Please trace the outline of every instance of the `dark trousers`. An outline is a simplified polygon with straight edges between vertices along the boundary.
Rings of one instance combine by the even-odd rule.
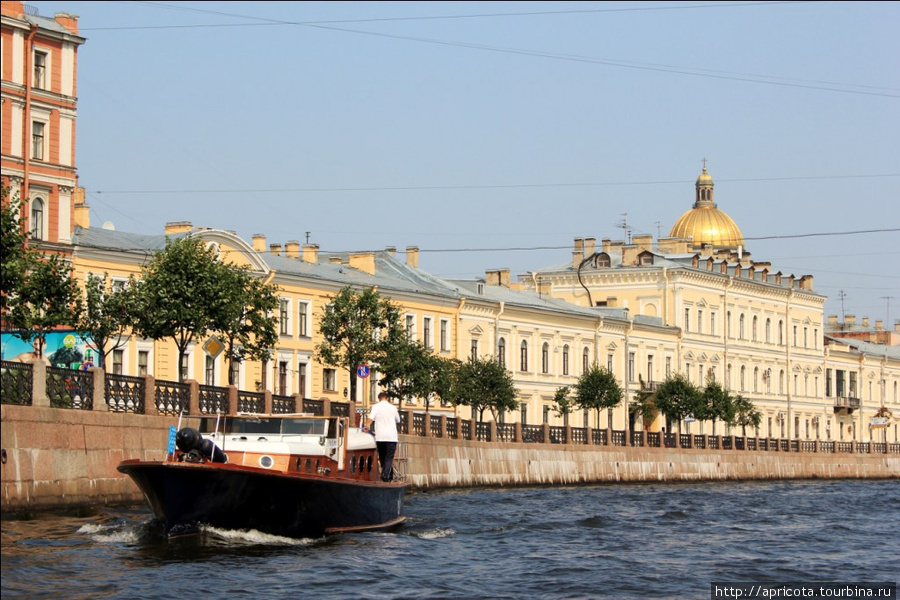
[[[376,445],[379,457],[379,461],[381,465],[381,477],[382,481],[392,481],[393,462],[396,450],[397,442],[384,442],[378,441]]]

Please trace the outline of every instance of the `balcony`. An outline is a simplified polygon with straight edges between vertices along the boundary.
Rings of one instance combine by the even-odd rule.
[[[859,409],[860,405],[859,399],[854,397],[840,396],[836,396],[834,402],[834,412],[842,414],[852,414],[854,410]]]

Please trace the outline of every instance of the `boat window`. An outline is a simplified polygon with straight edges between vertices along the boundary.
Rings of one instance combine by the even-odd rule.
[[[289,434],[316,435],[322,436],[326,435],[327,419],[284,419],[282,426],[282,434]]]
[[[282,418],[249,418],[247,419],[232,419],[230,422],[230,433],[257,434],[278,434],[280,431]]]

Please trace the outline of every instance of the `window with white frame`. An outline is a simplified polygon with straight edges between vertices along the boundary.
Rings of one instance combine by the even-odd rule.
[[[120,349],[115,349],[112,353],[112,373],[118,375],[123,375],[124,354],[124,350]]]
[[[207,355],[205,358],[205,384],[211,386],[216,384],[215,377],[215,359],[211,356]]]
[[[442,319],[440,322],[440,328],[439,337],[440,349],[443,353],[449,350],[448,328],[449,324],[448,320]]]
[[[498,364],[502,367],[506,367],[506,339],[501,337],[498,342]]]
[[[323,389],[326,391],[335,391],[336,387],[336,373],[335,369],[323,369]]]
[[[405,317],[405,328],[408,339],[412,340],[416,340],[415,333],[415,319],[414,315],[408,314]]]
[[[44,240],[44,201],[40,198],[34,198],[31,202],[31,228],[30,235],[32,239],[39,240]]]
[[[34,74],[32,83],[34,88],[45,90],[49,88],[48,61],[48,53],[45,51],[36,49],[34,52],[34,57],[33,72]]]
[[[149,351],[144,350],[140,350],[138,353],[138,376],[144,376],[149,374]]]
[[[432,317],[423,317],[423,328],[422,341],[427,350],[433,350],[432,331]]]
[[[478,338],[472,338],[470,344],[470,357],[472,361],[476,361],[478,358]]]
[[[528,345],[527,341],[522,340],[520,347],[520,371],[524,372],[528,372]]]
[[[541,356],[542,360],[541,359],[542,374],[549,374],[549,344],[545,342],[542,346]]]
[[[562,374],[567,376],[569,373],[569,353],[570,349],[568,344],[563,346],[562,355]]]
[[[279,331],[280,335],[289,335],[290,333],[289,324],[289,309],[290,305],[289,300],[285,298],[281,298],[279,302]]]
[[[45,146],[46,140],[45,131],[46,127],[45,123],[38,121],[33,121],[32,126],[32,131],[31,158],[35,160],[44,160],[45,154]]]
[[[308,327],[309,311],[309,302],[298,302],[298,335],[301,337],[309,337],[310,335]]]
[[[582,372],[585,373],[589,371],[590,365],[590,348],[584,347],[582,355]]]

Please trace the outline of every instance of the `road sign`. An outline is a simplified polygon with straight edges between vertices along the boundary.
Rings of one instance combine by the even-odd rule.
[[[370,373],[370,369],[368,365],[360,365],[357,369],[357,376],[360,378],[367,378]]]

